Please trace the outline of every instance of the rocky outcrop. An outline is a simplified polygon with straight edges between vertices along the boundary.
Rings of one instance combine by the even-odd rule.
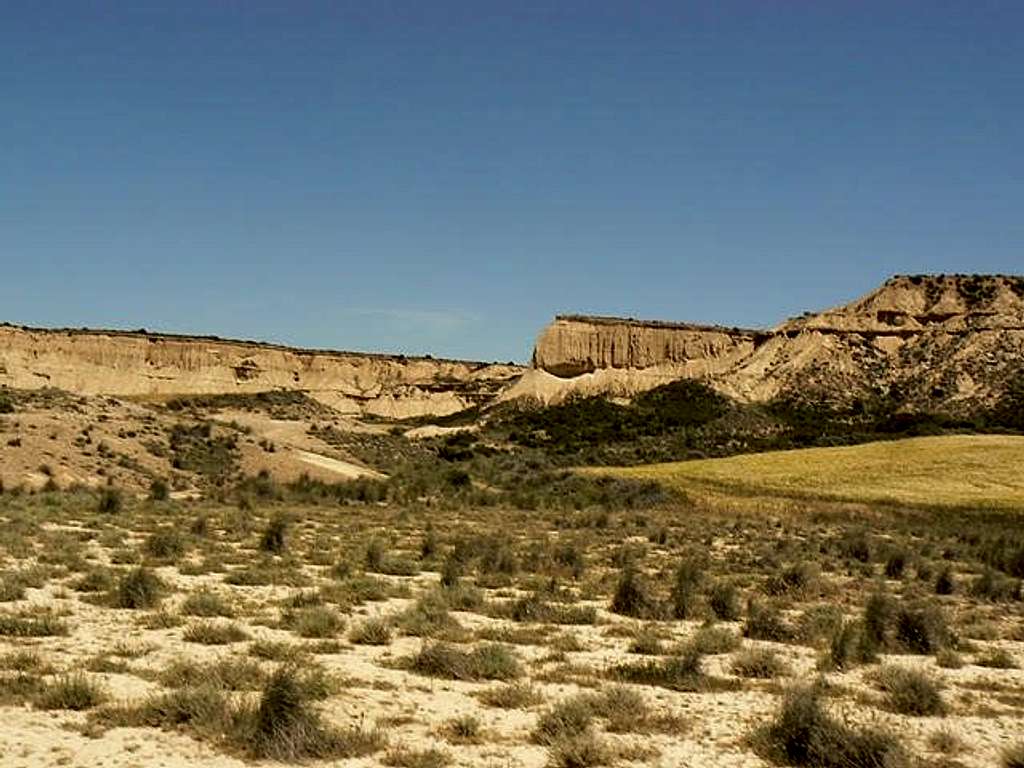
[[[23,389],[50,387],[85,394],[143,398],[232,393],[252,393],[279,390],[300,390],[342,412],[397,417],[447,414],[488,401],[523,372],[518,366],[452,360],[295,349],[268,344],[208,338],[129,332],[73,330],[46,330],[0,325],[0,385]]]
[[[896,276],[871,293],[847,305],[785,321],[773,329],[760,331],[576,316],[560,316],[540,334],[533,359],[534,370],[508,391],[552,402],[575,393],[629,396],[676,378],[700,378],[732,396],[749,402],[796,394],[843,405],[883,397],[904,405],[957,412],[992,403],[1024,368],[1024,277],[995,275]]]
[[[537,341],[533,356],[533,366],[560,377],[570,377],[605,369],[644,369],[668,365],[679,370],[679,376],[705,376],[726,370],[739,360],[749,355],[766,336],[763,332],[743,329],[575,315],[556,316],[555,321],[544,329]]]

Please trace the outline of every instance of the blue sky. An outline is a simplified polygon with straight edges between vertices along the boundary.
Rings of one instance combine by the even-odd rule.
[[[467,0],[330,2],[42,1],[4,5],[0,31],[0,320],[37,325],[102,326],[216,334],[314,346],[526,361],[536,333],[555,312],[583,312],[742,325],[769,325],[793,314],[850,300],[897,272],[1024,272],[1024,2],[842,2],[819,0],[688,2],[559,2]]]

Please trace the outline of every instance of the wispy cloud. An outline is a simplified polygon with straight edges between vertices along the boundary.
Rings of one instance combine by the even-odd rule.
[[[408,333],[420,336],[444,335],[468,328],[480,322],[482,318],[475,313],[454,309],[429,309],[390,307],[377,308],[353,307],[342,310],[344,314],[354,319],[373,322],[393,332]]]

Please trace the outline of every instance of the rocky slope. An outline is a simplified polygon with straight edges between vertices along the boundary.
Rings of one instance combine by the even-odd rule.
[[[495,394],[523,372],[516,366],[450,360],[293,349],[275,345],[209,338],[112,331],[46,330],[0,325],[0,385],[18,389],[53,388],[81,394],[143,398],[293,390],[299,390],[343,413],[398,417],[448,414],[491,400]]]
[[[628,396],[680,377],[703,378],[726,393],[745,401],[762,401],[783,395],[847,405],[884,397],[902,406],[960,413],[992,403],[1024,368],[1024,277],[967,275],[896,276],[870,294],[847,305],[789,320],[770,330],[757,331],[597,318],[560,317],[540,334],[534,356],[535,369],[506,395],[528,395],[551,402],[574,392]]]

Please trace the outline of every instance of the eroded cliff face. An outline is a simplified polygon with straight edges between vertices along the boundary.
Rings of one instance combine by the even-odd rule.
[[[534,366],[557,376],[570,377],[605,369],[642,369],[665,366],[679,369],[679,376],[705,376],[725,370],[751,353],[764,336],[761,332],[741,329],[583,316],[560,316],[544,329],[537,341],[533,357]]]
[[[516,366],[436,359],[292,349],[274,345],[191,337],[119,332],[32,329],[0,325],[0,385],[23,389],[51,387],[81,394],[132,397],[160,397],[233,393],[252,393],[276,390],[300,390],[344,413],[401,417],[448,414],[489,401],[523,371]]]
[[[601,318],[559,317],[540,334],[534,356],[534,369],[505,395],[521,394],[552,403],[575,393],[629,396],[680,377],[701,378],[734,397],[751,402],[796,394],[841,405],[881,397],[912,407],[926,407],[955,412],[990,403],[1000,395],[1009,380],[1024,371],[1024,277],[991,275],[895,276],[873,292],[846,305],[788,320],[769,330],[757,331]]]

